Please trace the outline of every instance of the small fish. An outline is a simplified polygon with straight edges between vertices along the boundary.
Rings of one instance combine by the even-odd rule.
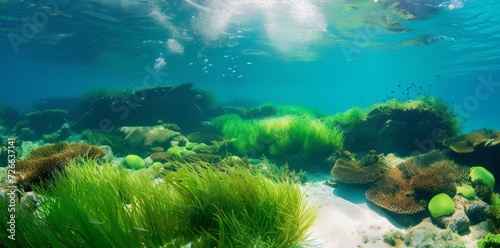
[[[334,179],[327,179],[325,183],[327,185],[333,187],[335,187],[337,183]]]
[[[88,221],[93,224],[100,225],[105,224],[103,222],[95,221]]]
[[[138,231],[145,232],[150,232],[148,230],[141,228],[137,227],[133,227],[133,229]]]
[[[494,140],[495,139],[489,139],[485,144],[484,146],[486,147],[490,147],[492,144]]]

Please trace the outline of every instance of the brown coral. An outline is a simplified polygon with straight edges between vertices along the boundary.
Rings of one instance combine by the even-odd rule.
[[[335,164],[331,172],[335,179],[339,181],[344,183],[361,184],[370,183],[375,181],[381,177],[388,168],[388,167],[383,158],[378,158],[378,156],[372,154],[363,158],[359,161],[352,161],[345,158],[341,158],[336,160]]]
[[[34,150],[24,159],[16,163],[17,177],[17,183],[26,191],[30,190],[32,184],[36,185],[51,178],[53,174],[59,171],[63,171],[66,165],[73,159],[81,157],[95,159],[102,157],[105,153],[102,148],[81,143],[58,143],[40,147]]]
[[[413,214],[425,210],[425,202],[416,199],[414,191],[408,181],[404,179],[401,171],[397,168],[392,168],[384,174],[384,175],[380,180],[375,183],[375,185],[366,192],[367,199],[378,206],[398,214]]]
[[[168,153],[164,152],[155,152],[150,155],[151,160],[154,162],[159,162],[164,163],[168,161],[171,156]]]
[[[430,153],[411,158],[386,172],[383,177],[372,186],[366,193],[367,199],[377,205],[392,212],[400,214],[413,214],[418,212],[424,210],[427,203],[436,193],[446,193],[453,197],[456,190],[455,185],[467,180],[468,175],[467,168],[459,166],[450,160],[445,152],[439,152],[435,151]]]
[[[426,198],[442,192],[452,196],[456,193],[456,188],[453,182],[446,174],[442,174],[440,168],[434,167],[428,168],[422,168],[418,169],[415,176],[411,178],[410,183],[413,188],[418,192],[427,196]],[[419,197],[424,197],[423,195]]]
[[[120,133],[122,133],[126,142],[133,147],[149,147],[147,148],[156,147],[171,147],[169,142],[180,136],[180,132],[175,132],[165,128],[162,126],[151,126],[153,127],[145,126],[132,126],[130,127],[122,127],[118,129]]]
[[[461,135],[444,140],[443,145],[447,146],[452,150],[458,153],[470,153],[475,151],[479,146],[486,147],[491,147],[500,144],[500,132],[498,131],[483,129],[484,130],[475,131],[467,134]]]

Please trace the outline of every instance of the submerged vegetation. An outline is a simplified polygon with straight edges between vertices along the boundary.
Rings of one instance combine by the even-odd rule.
[[[325,159],[333,152],[342,147],[343,141],[343,135],[339,128],[327,128],[324,123],[317,119],[306,118],[300,116],[288,115],[280,117],[267,118],[258,120],[245,120],[233,115],[226,115],[214,119],[214,126],[220,130],[226,138],[234,138],[238,139],[234,143],[238,153],[244,155],[265,155],[271,158],[278,158],[291,155],[301,162],[308,160],[317,161],[321,161]]]
[[[0,237],[1,243],[8,247],[180,247],[190,243],[193,247],[291,247],[306,239],[306,232],[315,219],[315,210],[307,205],[298,186],[289,180],[278,176],[272,179],[238,166],[231,167],[222,165],[218,169],[204,162],[183,163],[179,165],[177,171],[165,173],[163,181],[152,181],[145,169],[131,173],[120,167],[113,167],[109,164],[99,165],[94,161],[88,160],[81,164],[72,161],[63,174],[59,173],[51,182],[42,187],[33,187],[40,200],[40,206],[36,209],[27,201],[19,205],[17,210],[16,241],[8,240],[5,233]],[[9,203],[5,200],[0,200],[0,212],[6,213]],[[7,215],[1,215],[1,228],[7,230]]]

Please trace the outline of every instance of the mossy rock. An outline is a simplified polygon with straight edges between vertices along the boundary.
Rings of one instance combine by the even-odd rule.
[[[470,173],[471,181],[474,182],[481,182],[481,183],[490,187],[493,188],[495,184],[495,179],[492,173],[483,167],[480,166],[470,167]]]
[[[152,169],[159,170],[161,168],[163,168],[164,164],[160,162],[154,162],[151,166],[154,168]]]
[[[186,144],[186,148],[187,150],[191,150],[199,144],[200,143],[194,142],[189,142]]]
[[[182,150],[181,148],[177,146],[172,146],[174,147],[170,147],[166,152],[168,154],[174,156],[180,157],[182,156],[181,152],[182,154]]]
[[[121,164],[125,167],[131,169],[138,170],[144,168],[145,168],[145,161],[140,157],[136,155],[130,154],[132,155],[127,155]]]
[[[500,131],[491,130],[487,129],[475,131],[469,133],[449,138],[443,141],[443,144],[448,147],[452,150],[457,153],[471,153],[477,150],[495,146],[500,144]]]
[[[444,193],[440,193],[433,197],[430,201],[428,205],[428,208],[430,213],[432,217],[436,218],[453,214],[455,212],[455,208],[454,203],[450,196]]]
[[[192,151],[198,153],[211,153],[211,147],[203,143],[198,144],[197,146],[193,147]]]
[[[184,157],[187,156],[197,155],[196,154],[196,152],[187,150],[181,150],[180,155]]]
[[[474,199],[476,195],[476,193],[473,187],[471,186],[461,186],[457,187],[457,194],[461,195],[468,199]]]

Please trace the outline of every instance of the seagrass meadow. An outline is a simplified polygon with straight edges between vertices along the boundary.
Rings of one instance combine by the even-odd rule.
[[[500,202],[499,198],[500,128],[498,105],[500,101],[500,4],[493,0],[175,0],[137,0],[33,1],[0,0],[0,248],[80,247],[105,248],[319,248],[500,247]]]

